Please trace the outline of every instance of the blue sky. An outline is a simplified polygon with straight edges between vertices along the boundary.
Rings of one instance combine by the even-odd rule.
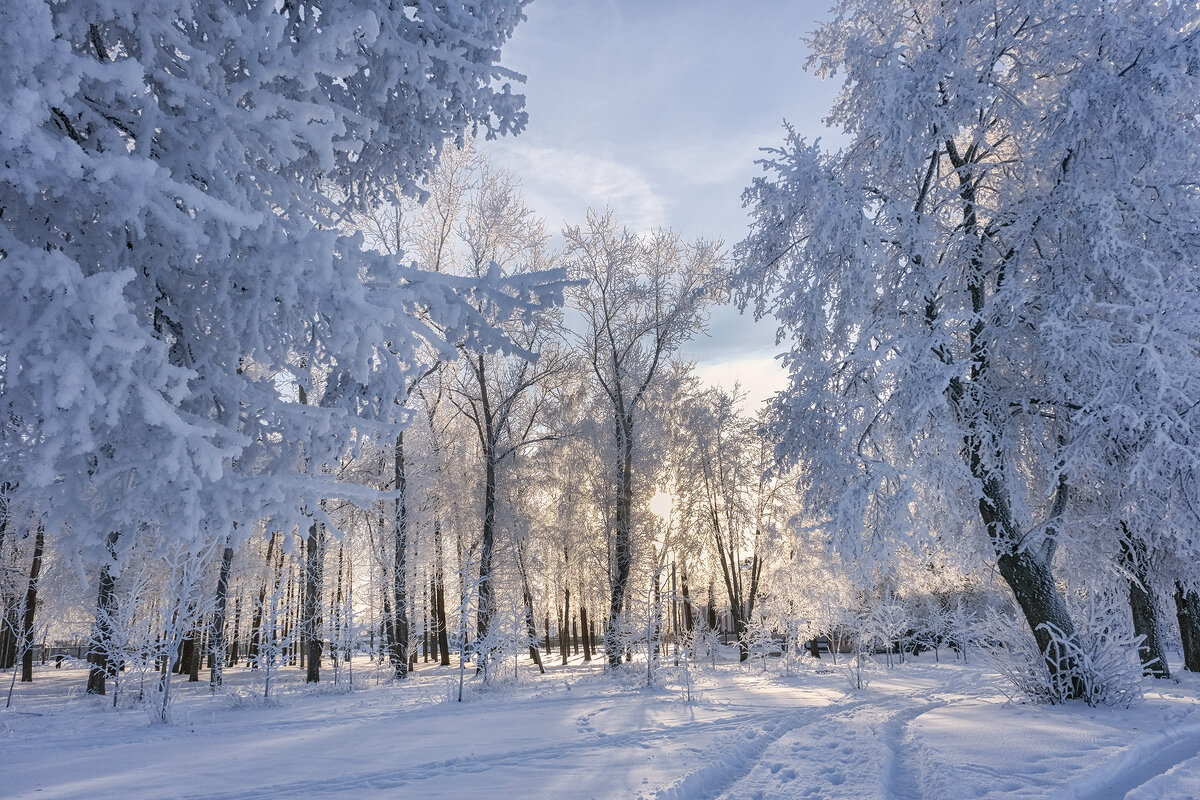
[[[821,121],[837,90],[834,81],[822,81],[802,69],[809,54],[800,40],[828,10],[827,2],[672,0],[535,0],[504,54],[504,65],[528,76],[524,89],[530,120],[526,133],[487,146],[494,159],[523,178],[529,204],[545,218],[550,230],[582,222],[587,207],[612,207],[618,219],[633,228],[670,227],[688,237],[722,238],[729,249],[746,233],[747,219],[740,193],[760,171],[754,164],[760,148],[781,143],[785,118],[807,137],[828,136]],[[704,379],[728,384],[739,379],[756,399],[781,386],[782,372],[772,364],[774,328],[721,308],[714,313],[709,334],[687,345],[685,356],[697,361]]]

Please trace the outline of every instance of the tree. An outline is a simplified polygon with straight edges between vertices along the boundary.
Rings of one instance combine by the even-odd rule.
[[[1124,466],[1109,468],[1100,441],[1120,441],[1123,409],[1133,407],[1172,448],[1171,461],[1152,468],[1195,470],[1196,448],[1181,417],[1195,391],[1198,230],[1195,18],[1183,3],[873,2],[850,0],[809,39],[819,74],[844,73],[844,89],[829,118],[851,137],[846,149],[832,154],[791,134],[744,197],[756,216],[751,235],[736,249],[739,301],[775,315],[791,339],[789,392],[775,405],[774,428],[785,436],[782,453],[804,462],[809,506],[829,509],[826,519],[845,549],[870,565],[888,559],[892,540],[923,532],[980,534],[1045,655],[1056,637],[1075,638],[1071,616],[1054,583],[1053,567],[1060,540],[1084,534],[1068,520],[1071,497],[1120,485]],[[1084,697],[1087,675],[1056,675],[1077,665],[1055,661],[1049,672]],[[1134,352],[1146,369],[1130,371]],[[1099,484],[1081,480],[1102,473]]]
[[[692,400],[690,425],[690,459],[678,468],[689,481],[701,489],[701,518],[696,525],[709,531],[711,548],[716,552],[740,650],[740,659],[744,661],[750,656],[746,637],[749,625],[753,622],[768,541],[774,531],[779,508],[779,496],[789,482],[772,476],[773,459],[769,443],[761,437],[758,424],[737,410],[738,396],[718,389],[707,392]]]
[[[620,651],[618,643],[632,562],[632,507],[634,488],[634,457],[639,407],[669,354],[701,328],[702,311],[711,298],[713,282],[723,258],[719,244],[701,239],[689,244],[672,231],[655,231],[640,237],[629,229],[617,227],[610,211],[602,215],[589,210],[585,226],[568,227],[563,234],[566,241],[564,256],[572,277],[588,281],[574,293],[575,304],[584,317],[583,349],[610,414],[615,450],[613,469],[615,507],[611,527],[612,558],[606,647],[610,666],[619,665]]]
[[[442,368],[428,393],[421,384],[409,388],[423,396],[430,425],[434,461],[440,444],[434,418],[443,393],[468,424],[479,453],[480,527],[477,640],[487,638],[496,606],[494,565],[504,469],[521,451],[553,438],[546,419],[554,389],[567,365],[566,349],[561,342],[561,313],[547,308],[496,322],[511,348],[484,348],[465,337],[457,342],[460,352]],[[426,185],[427,195],[422,203],[406,202],[374,210],[357,221],[372,245],[388,253],[414,255],[427,269],[486,282],[490,276],[546,275],[553,263],[543,224],[525,204],[518,178],[494,165],[470,143],[448,149]],[[397,438],[396,489],[402,492],[405,482],[402,438]],[[401,593],[396,592],[397,634],[405,637],[408,621],[400,619]],[[401,585],[403,548],[397,540],[394,579]],[[397,499],[396,530],[403,528],[402,495]],[[434,513],[435,550],[440,551],[440,518]],[[434,596],[442,580],[434,577]],[[481,657],[479,667],[486,668],[486,659]]]
[[[489,135],[521,130],[526,118],[507,81],[518,77],[498,66],[499,49],[521,17],[522,0],[482,4],[419,4],[399,11],[381,0],[340,3],[198,4],[18,2],[0,11],[4,66],[0,97],[17,120],[0,138],[1,160],[13,166],[0,188],[0,304],[0,389],[7,423],[0,438],[5,476],[88,561],[116,560],[102,575],[115,579],[127,540],[156,527],[185,538],[223,537],[239,519],[269,516],[307,526],[300,507],[314,508],[329,478],[320,472],[363,428],[326,422],[346,409],[304,409],[279,393],[279,376],[300,375],[303,360],[364,383],[368,372],[385,370],[397,386],[423,367],[415,351],[423,341],[503,343],[477,311],[499,285],[420,274],[368,253],[333,225],[340,213],[392,196],[389,186],[414,195],[447,141],[481,128]],[[301,445],[313,468],[299,498],[291,476]],[[494,297],[504,316],[523,302],[519,289]],[[384,340],[402,357],[391,361],[371,357]]]
[[[496,541],[500,470],[523,450],[555,437],[545,418],[556,385],[570,363],[561,341],[561,312],[547,311],[506,322],[504,330],[521,351],[510,353],[467,353],[449,399],[474,428],[482,460],[483,486],[476,640],[483,641],[489,634],[497,601],[493,564]],[[479,159],[472,171],[475,177],[459,223],[467,274],[481,277],[491,270],[521,273],[549,267],[551,263],[542,222],[525,206],[515,177]],[[527,617],[532,616],[531,596],[526,587],[524,594]],[[478,665],[486,671],[488,662],[485,656]]]

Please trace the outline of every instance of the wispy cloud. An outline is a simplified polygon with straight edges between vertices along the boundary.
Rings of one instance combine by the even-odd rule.
[[[549,229],[556,230],[563,224],[578,224],[582,222],[587,209],[611,207],[619,221],[639,231],[666,225],[665,204],[660,194],[642,172],[630,165],[596,155],[567,149],[533,145],[522,142],[507,142],[493,150],[495,160],[521,176],[530,206],[546,219]]]

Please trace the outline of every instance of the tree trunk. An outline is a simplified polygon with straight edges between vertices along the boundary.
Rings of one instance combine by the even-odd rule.
[[[17,658],[18,644],[18,637],[17,632],[21,625],[18,605],[14,597],[7,594],[1,599],[5,606],[3,618],[0,622],[0,669],[10,669],[15,663]]]
[[[205,649],[203,645],[201,625],[197,624],[192,630],[190,634],[191,650],[189,659],[187,660],[188,682],[199,682],[199,672],[203,659]]]
[[[1181,583],[1177,582],[1174,596],[1181,638],[1185,669],[1192,672],[1200,672],[1200,597],[1195,590],[1186,589]]]
[[[662,597],[660,569],[652,575],[652,600],[653,604],[651,612],[653,618],[651,624],[651,641],[648,645],[648,649],[652,656],[652,660],[656,661],[663,647],[662,628]]]
[[[17,657],[17,632],[20,624],[16,597],[0,586],[0,603],[5,609],[3,617],[0,621],[0,669],[9,669],[14,665]],[[15,486],[7,482],[0,482],[0,548],[3,547],[9,523],[9,513],[10,495]]]
[[[1056,641],[1077,642],[1077,635],[1066,605],[1055,584],[1050,565],[1053,555],[1053,529],[1047,532],[1048,550],[1037,552],[1019,547],[1021,534],[1014,522],[1005,491],[1000,482],[982,466],[981,448],[977,436],[967,436],[967,447],[972,473],[981,479],[983,495],[978,502],[978,509],[997,558],[998,570],[1012,591],[1043,656],[1051,679],[1062,684],[1066,698],[1085,697],[1087,689],[1084,676],[1080,675],[1073,658],[1061,653]],[[1052,523],[1060,515],[1067,498],[1065,483],[1060,482],[1049,517]],[[1069,674],[1065,681],[1060,673],[1064,670]]]
[[[1085,697],[1087,687],[1072,658],[1064,656],[1055,648],[1055,638],[1077,643],[1077,635],[1065,602],[1056,589],[1051,568],[1055,543],[1053,529],[1046,531],[1044,552],[1036,553],[1021,547],[1023,533],[1015,522],[1005,482],[1004,459],[989,437],[990,419],[968,387],[984,386],[990,370],[986,306],[989,292],[979,251],[986,247],[984,235],[979,235],[974,155],[960,156],[952,138],[946,142],[946,153],[957,173],[962,203],[962,232],[974,238],[965,287],[971,303],[972,323],[968,331],[967,373],[965,379],[953,378],[948,389],[950,404],[964,428],[962,457],[979,487],[978,510],[997,559],[998,570],[1011,589],[1039,646],[1052,680],[1064,685],[1067,698]],[[1053,526],[1067,503],[1066,479],[1060,476],[1047,522]],[[925,315],[936,315],[936,307],[929,306]],[[1066,682],[1060,673],[1064,670],[1069,673]]]
[[[1040,650],[1046,658],[1046,664],[1052,678],[1058,679],[1060,669],[1074,670],[1075,666],[1069,658],[1064,658],[1054,647],[1055,636],[1046,626],[1057,628],[1058,635],[1069,640],[1075,638],[1075,630],[1064,601],[1056,589],[1049,567],[1030,553],[1014,547],[998,555],[999,572],[1010,587],[1034,635]],[[1082,676],[1072,675],[1069,680],[1068,697],[1084,697],[1085,687]]]
[[[344,553],[344,541],[339,544],[335,594],[331,601],[330,612],[330,618],[332,622],[331,647],[331,661],[335,669],[335,683],[337,661],[341,654],[339,649],[347,645],[344,635],[343,614],[344,603],[343,596],[343,589],[345,568]]]
[[[323,525],[314,521],[309,528],[305,549],[305,576],[302,629],[306,659],[306,683],[320,682],[320,669],[323,647],[321,635],[322,620],[321,597],[323,586]]]
[[[610,590],[610,604],[605,646],[609,667],[617,667],[620,663],[622,618],[632,564],[632,548],[631,511],[633,487],[633,419],[630,414],[618,415],[615,420],[617,440],[621,458],[619,469],[618,484],[614,524],[614,562]]]
[[[435,580],[436,584],[435,601],[435,609],[438,641],[438,645],[441,655],[441,665],[450,666],[450,655],[448,637],[448,619],[446,607],[442,539],[440,519],[435,518],[434,525],[435,559]]]
[[[683,604],[684,626],[685,631],[689,634],[694,630],[694,621],[686,568],[681,571],[681,591]]]
[[[234,609],[234,614],[232,628],[232,639],[229,645],[226,657],[226,666],[232,668],[237,664],[240,653],[241,596],[240,594],[235,598]]]
[[[394,628],[395,618],[392,612],[390,592],[384,591],[382,595],[382,629],[381,633],[385,650],[388,655],[389,662],[394,667],[397,654],[395,643],[395,633]]]
[[[227,536],[222,558],[215,594],[215,602],[210,637],[210,689],[215,692],[222,682],[222,674],[225,661],[225,629],[229,579],[234,551],[231,536]]]
[[[580,624],[582,636],[583,654],[583,660],[589,663],[592,659],[592,644],[590,636],[589,621],[585,605],[580,607]]]
[[[114,531],[108,534],[105,548],[109,557],[101,569],[94,625],[89,648],[88,659],[91,664],[87,686],[87,693],[101,695],[106,693],[106,679],[110,669],[110,653],[113,631],[112,624],[117,608],[115,596],[115,578],[113,571],[116,554],[116,545],[120,534]]]
[[[560,626],[560,647],[561,661],[564,666],[568,664],[569,652],[570,648],[569,641],[570,597],[570,593],[569,588],[564,588],[564,606]]]
[[[409,629],[408,602],[406,580],[408,543],[407,538],[406,471],[403,432],[397,435],[394,451],[394,487],[398,495],[394,502],[393,515],[393,608],[395,616],[391,658],[395,679],[405,679],[409,670]]]
[[[494,610],[493,604],[492,559],[493,555],[496,501],[496,464],[493,444],[489,441],[484,453],[485,467],[485,492],[480,556],[477,623],[477,643],[482,645],[490,629]],[[480,666],[486,666],[486,655],[481,652]]]
[[[432,659],[440,664],[441,658],[441,651],[439,637],[439,621],[436,607],[437,599],[437,584],[436,575],[431,575],[429,583],[429,607],[428,611],[430,631],[430,643]]]
[[[532,595],[527,584],[523,588],[523,596],[525,607],[525,616],[527,635],[529,642],[529,653],[531,658],[538,667],[540,674],[545,674],[545,670],[537,643],[537,636]]]
[[[1126,524],[1123,520],[1121,524],[1123,535],[1121,542],[1122,558],[1125,568],[1131,576],[1128,580],[1129,598],[1135,635],[1145,637],[1139,649],[1139,656],[1145,673],[1157,678],[1170,678],[1169,670],[1159,631],[1156,603],[1150,591],[1146,548],[1144,543],[1133,539]]]
[[[266,557],[266,567],[267,573],[264,577],[253,612],[251,630],[251,637],[248,648],[248,666],[257,670],[262,640],[262,629],[267,588],[268,583],[274,574],[275,591],[278,589],[278,572],[273,562],[274,551],[278,535],[273,533],[269,540]]]
[[[44,546],[44,526],[40,521],[36,527],[33,557],[31,566],[24,607],[23,634],[21,638],[23,645],[21,682],[33,682],[33,655],[32,640],[37,600],[37,591],[42,562]]]
[[[715,605],[715,591],[713,582],[710,580],[708,591],[708,606],[706,610],[706,622],[708,630],[715,633],[717,631],[718,623],[717,615]]]

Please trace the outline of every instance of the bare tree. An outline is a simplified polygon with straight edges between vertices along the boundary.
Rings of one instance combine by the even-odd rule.
[[[465,356],[459,378],[451,394],[451,401],[474,428],[483,462],[484,482],[479,569],[477,636],[481,641],[489,632],[495,608],[493,573],[498,502],[497,485],[501,465],[522,449],[556,437],[545,425],[555,386],[568,370],[567,348],[561,346],[561,313],[548,311],[506,324],[505,330],[519,352],[478,352]],[[476,179],[471,193],[466,197],[458,235],[468,261],[462,267],[477,276],[497,268],[514,273],[551,266],[543,224],[524,203],[518,182],[510,173],[494,168],[480,157],[471,167]],[[532,599],[526,582],[524,594],[528,617],[532,615]],[[479,664],[486,671],[486,659]]]
[[[631,512],[634,488],[634,454],[639,408],[669,354],[702,327],[702,315],[714,276],[723,261],[720,243],[700,239],[688,245],[675,232],[659,230],[643,236],[616,225],[611,214],[589,211],[585,225],[565,229],[565,257],[573,277],[588,281],[574,292],[575,304],[584,316],[583,348],[600,391],[610,409],[615,448],[615,508],[612,517],[612,555],[606,649],[610,666],[616,666],[621,658],[618,643],[633,560]]]

